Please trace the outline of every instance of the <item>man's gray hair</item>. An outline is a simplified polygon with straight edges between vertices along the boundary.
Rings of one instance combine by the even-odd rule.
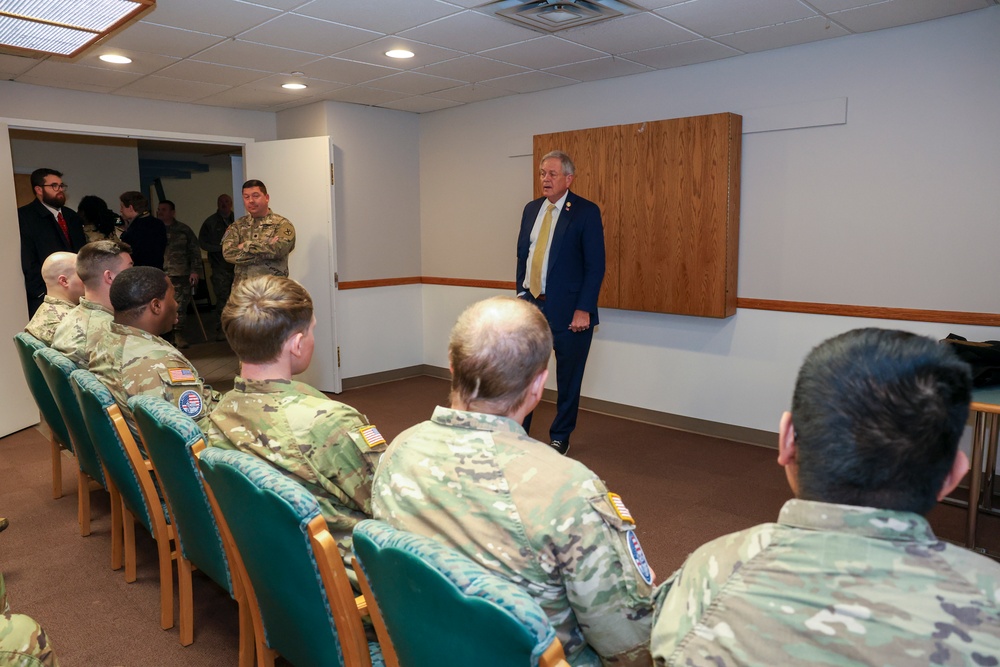
[[[562,151],[554,150],[544,155],[541,159],[539,165],[541,165],[546,159],[557,159],[561,162],[564,175],[575,175],[575,167],[573,162],[569,155]]]

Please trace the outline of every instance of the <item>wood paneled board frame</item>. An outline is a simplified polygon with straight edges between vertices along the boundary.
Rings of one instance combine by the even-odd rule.
[[[571,190],[601,206],[605,234],[607,270],[599,302],[601,307],[722,318],[736,314],[742,117],[731,112],[709,115],[537,135],[533,137],[534,170],[545,153],[559,149],[569,154],[576,165],[576,177]],[[535,198],[542,196],[540,183],[535,179]]]

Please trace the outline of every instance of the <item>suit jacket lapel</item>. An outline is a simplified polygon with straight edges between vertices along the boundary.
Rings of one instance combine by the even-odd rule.
[[[573,213],[572,204],[576,200],[576,196],[571,192],[569,192],[557,219],[556,226],[549,251],[549,257],[547,271],[547,275],[551,275],[551,271],[555,263],[568,227],[570,225]]]

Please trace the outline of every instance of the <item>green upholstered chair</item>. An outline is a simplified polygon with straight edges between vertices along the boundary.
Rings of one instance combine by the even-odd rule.
[[[544,611],[524,590],[433,539],[398,530],[381,521],[367,520],[359,523],[354,530],[355,554],[374,595],[368,606],[375,606],[384,622],[401,667],[460,667],[568,666],[562,647]]]
[[[34,361],[45,380],[69,434],[78,462],[78,519],[81,535],[86,536],[90,534],[90,491],[96,488],[108,489],[102,465],[86,427],[79,404],[70,384],[70,376],[78,367],[66,356],[51,348],[44,348],[34,352]],[[112,569],[120,569],[122,559],[122,520],[119,500],[116,489],[112,494],[111,512],[112,558]]]
[[[234,559],[244,581],[254,620],[258,665],[273,665],[277,653],[297,667],[340,665],[352,667],[384,664],[377,643],[367,643],[361,620],[365,602],[355,598],[335,541],[331,536],[314,497],[306,489],[252,454],[209,447],[198,454],[199,466],[221,513],[219,525],[230,534],[239,556]]]
[[[148,530],[156,542],[159,565],[161,616],[161,628],[166,629],[173,627],[173,578],[172,553],[173,527],[169,524],[167,512],[153,479],[149,461],[143,458],[118,406],[109,390],[91,372],[81,369],[71,373],[71,384],[79,402],[88,431],[103,463],[108,484],[115,486],[121,497],[125,559],[125,579],[130,583],[136,579],[136,562],[134,526],[136,518]]]
[[[36,351],[47,347],[35,337],[25,332],[14,335],[14,342],[27,384],[43,418],[49,427],[51,442],[53,498],[60,498],[62,494],[61,461],[61,449],[67,449],[72,452],[72,446],[68,432],[49,389],[34,361],[33,356]]]
[[[178,560],[179,620],[181,645],[192,644],[194,631],[192,577],[192,568],[197,568],[229,593],[239,603],[240,623],[240,665],[250,665],[253,660],[253,625],[239,578],[232,576],[227,551],[193,454],[194,449],[203,449],[205,445],[204,435],[197,424],[173,405],[157,397],[140,395],[129,399],[129,404],[166,501],[181,550]]]

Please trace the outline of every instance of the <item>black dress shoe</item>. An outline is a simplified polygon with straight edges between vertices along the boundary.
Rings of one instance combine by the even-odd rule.
[[[550,442],[550,446],[561,455],[566,455],[569,450],[569,441],[553,440]]]

